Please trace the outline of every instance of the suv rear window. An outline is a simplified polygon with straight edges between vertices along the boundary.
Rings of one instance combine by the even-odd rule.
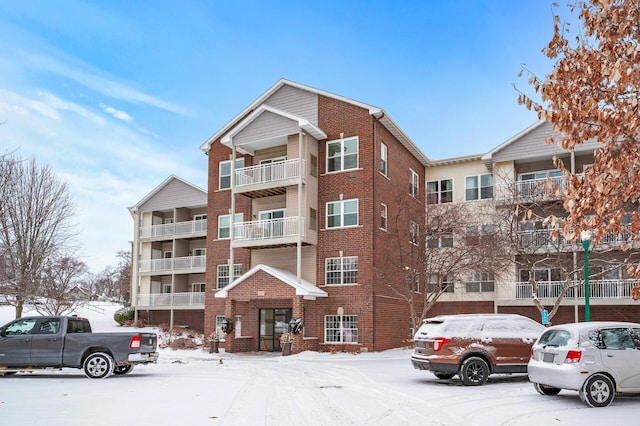
[[[566,330],[548,330],[542,334],[538,341],[539,344],[545,346],[553,346],[557,347],[562,346],[568,346],[571,340],[572,336],[570,332]]]

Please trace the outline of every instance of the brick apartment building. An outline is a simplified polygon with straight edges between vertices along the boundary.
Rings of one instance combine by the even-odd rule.
[[[211,332],[227,318],[234,322],[234,331],[226,337],[224,344],[226,351],[280,350],[279,338],[292,319],[302,319],[305,331],[295,337],[294,351],[313,350],[382,350],[399,346],[411,335],[406,303],[391,290],[392,286],[406,286],[404,275],[389,273],[393,268],[400,269],[392,254],[400,245],[410,245],[411,224],[424,221],[424,189],[426,157],[382,109],[287,80],[280,80],[202,145],[201,149],[207,153],[209,166],[207,264],[206,281],[214,288],[206,291],[205,332]]]

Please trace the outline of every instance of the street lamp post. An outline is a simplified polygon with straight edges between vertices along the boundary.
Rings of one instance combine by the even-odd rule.
[[[585,314],[584,316],[585,322],[590,322],[590,296],[589,273],[589,249],[591,241],[591,231],[582,231],[581,236],[584,252],[584,283],[585,305]]]

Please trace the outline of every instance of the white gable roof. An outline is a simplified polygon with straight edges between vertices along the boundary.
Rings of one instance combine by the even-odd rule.
[[[296,275],[288,271],[279,268],[275,268],[264,264],[259,264],[244,274],[226,287],[218,291],[215,295],[216,298],[226,298],[228,295],[228,291],[234,288],[259,271],[263,271],[269,274],[292,287],[296,290],[296,295],[315,298],[316,297],[327,297],[328,293],[320,289],[311,283],[305,280],[297,281]]]

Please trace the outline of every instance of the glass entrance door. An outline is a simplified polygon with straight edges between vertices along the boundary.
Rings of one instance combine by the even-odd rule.
[[[278,338],[283,334],[288,332],[288,326],[291,319],[291,309],[260,309],[260,332],[259,330],[260,351],[274,351],[278,352],[282,350]]]

